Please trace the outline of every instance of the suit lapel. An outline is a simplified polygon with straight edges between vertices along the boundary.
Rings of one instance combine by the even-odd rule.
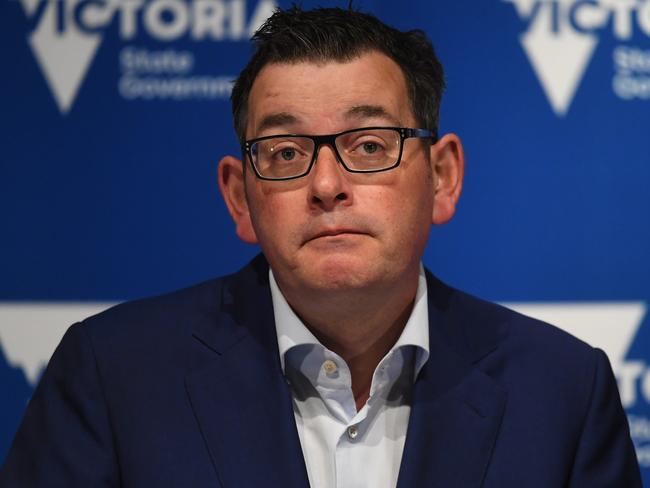
[[[308,480],[295,423],[290,392],[282,374],[278,356],[271,298],[267,278],[268,269],[263,260],[257,259],[254,264],[236,275],[224,287],[222,298],[222,311],[218,324],[206,323],[195,327],[194,337],[212,352],[212,356],[206,365],[190,373],[186,378],[186,386],[194,412],[221,483],[225,487],[308,487]]]
[[[219,317],[195,325],[194,338],[209,350],[209,361],[186,376],[186,388],[201,431],[221,484],[225,487],[309,487],[308,479],[294,418],[290,390],[284,379],[279,362],[268,279],[268,268],[262,257],[224,284]],[[430,358],[415,382],[411,414],[398,482],[398,488],[423,487],[479,487],[484,477],[505,409],[506,392],[476,366],[478,361],[496,348],[502,324],[473,314],[473,302],[428,275],[430,339]]]
[[[463,295],[450,289],[428,274],[428,287],[430,338],[430,357],[415,383],[409,425],[397,487],[478,487],[482,484],[505,409],[507,393],[476,366],[477,362],[496,348],[502,325],[488,320],[484,317],[473,316],[471,302],[466,303]]]

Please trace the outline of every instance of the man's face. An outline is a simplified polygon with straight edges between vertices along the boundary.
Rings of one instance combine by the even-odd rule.
[[[249,242],[259,242],[283,291],[296,290],[315,293],[376,289],[416,282],[419,264],[428,236],[433,214],[434,190],[438,176],[431,168],[430,151],[420,139],[406,139],[400,166],[390,171],[368,174],[350,174],[339,164],[331,147],[322,146],[311,172],[305,177],[287,181],[264,181],[257,178],[249,165],[244,175],[247,207],[245,214],[237,224],[240,237]],[[411,110],[404,76],[398,65],[386,56],[377,52],[369,52],[349,62],[270,64],[263,68],[254,82],[248,102],[247,139],[278,134],[328,134],[368,126],[418,127]]]

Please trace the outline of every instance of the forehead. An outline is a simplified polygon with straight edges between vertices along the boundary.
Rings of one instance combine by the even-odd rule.
[[[348,61],[277,63],[268,64],[259,73],[252,87],[248,103],[247,138],[255,137],[280,130],[302,131],[310,133],[330,133],[357,127],[361,124],[390,125],[413,125],[414,119],[410,105],[405,77],[400,67],[383,53],[372,51]]]

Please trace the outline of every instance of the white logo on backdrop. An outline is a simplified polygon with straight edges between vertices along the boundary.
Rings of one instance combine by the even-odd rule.
[[[160,43],[168,43],[185,37],[194,41],[247,40],[277,6],[273,0],[260,0],[247,20],[247,6],[245,0],[117,0],[20,0],[26,15],[36,26],[28,36],[28,41],[61,113],[66,114],[71,108],[101,43],[107,28],[115,22],[120,40],[128,42],[143,34]],[[228,96],[232,77],[187,76],[194,63],[192,52],[171,50],[157,51],[127,46],[128,51],[120,56],[122,70],[128,78],[119,82],[119,93],[126,99],[151,99],[160,98],[183,99],[194,97],[212,98]],[[142,79],[133,75],[156,75]],[[160,77],[161,73],[174,76]]]
[[[640,378],[647,384],[643,390],[650,404],[650,373],[645,374],[646,366],[639,361],[626,361],[626,355],[645,317],[647,308],[645,302],[601,303],[536,303],[510,303],[506,305],[516,311],[556,325],[593,346],[603,349],[607,354],[617,375],[623,404],[629,407],[637,401],[637,384]],[[30,384],[34,385],[40,373],[68,326],[74,322],[101,311],[112,305],[108,303],[68,303],[62,302],[38,303],[0,303],[0,344],[10,364],[23,370]]]
[[[43,370],[66,330],[71,324],[108,308],[112,304],[106,303],[56,303],[48,303],[44,302],[26,303],[0,303],[0,347],[9,365],[21,369],[30,385],[35,386]]]
[[[527,30],[520,36],[520,42],[526,54],[554,112],[559,116],[566,115],[592,58],[604,30],[611,28],[613,37],[619,41],[629,41],[637,32],[650,38],[650,0],[502,0],[513,4],[519,17],[528,24]],[[615,95],[625,100],[640,99],[650,99],[650,52],[633,46],[618,46],[614,53],[614,63],[617,73],[612,82],[612,88]]]
[[[512,303],[507,305],[511,308],[525,314],[554,324],[595,347],[599,347],[607,353],[616,375],[623,405],[627,408],[634,407],[640,397],[650,404],[650,366],[641,360],[627,359],[628,352],[646,315],[647,304],[643,302],[601,303]],[[76,321],[107,308],[109,303],[0,303],[0,348],[11,366],[22,370],[28,383],[34,388],[49,359],[68,326]],[[650,468],[650,418],[640,415],[629,415],[631,433],[636,445],[637,456],[642,466]]]
[[[626,358],[647,312],[647,304],[643,302],[624,302],[622,303],[548,303],[510,304],[512,308],[522,313],[556,325],[593,346],[601,348],[607,353],[616,376],[622,404],[627,409],[634,408],[641,397],[646,405],[650,404],[650,365],[641,360]],[[628,414],[631,435],[635,445],[637,457],[641,466],[645,468],[650,467],[650,416]]]

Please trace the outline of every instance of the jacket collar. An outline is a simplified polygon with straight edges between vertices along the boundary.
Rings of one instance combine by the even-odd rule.
[[[495,308],[446,286],[428,272],[430,340],[431,355],[415,384],[412,407],[398,483],[398,488],[416,486],[451,486],[478,487],[482,484],[503,417],[507,396],[506,391],[490,377],[480,370],[479,361],[497,349],[506,326],[499,316],[490,316]]]
[[[218,477],[224,487],[262,486],[295,488],[307,488],[309,484],[295,423],[290,390],[280,368],[270,292],[268,282],[268,264],[260,255],[237,274],[225,278],[219,299],[221,304],[218,316],[194,325],[193,337],[213,352],[207,364],[189,373],[185,382],[189,398]]]
[[[191,372],[185,380],[190,400],[219,478],[224,486],[263,486],[308,487],[308,479],[294,418],[291,395],[280,365],[266,260],[260,255],[240,272],[225,279],[221,292],[218,317],[195,324],[192,336],[213,352],[213,358],[207,366]],[[503,321],[489,315],[491,307],[448,287],[427,272],[430,355],[414,386],[412,408],[397,487],[426,486],[481,486],[505,408],[506,392],[478,367],[480,360],[496,349],[505,328]]]

